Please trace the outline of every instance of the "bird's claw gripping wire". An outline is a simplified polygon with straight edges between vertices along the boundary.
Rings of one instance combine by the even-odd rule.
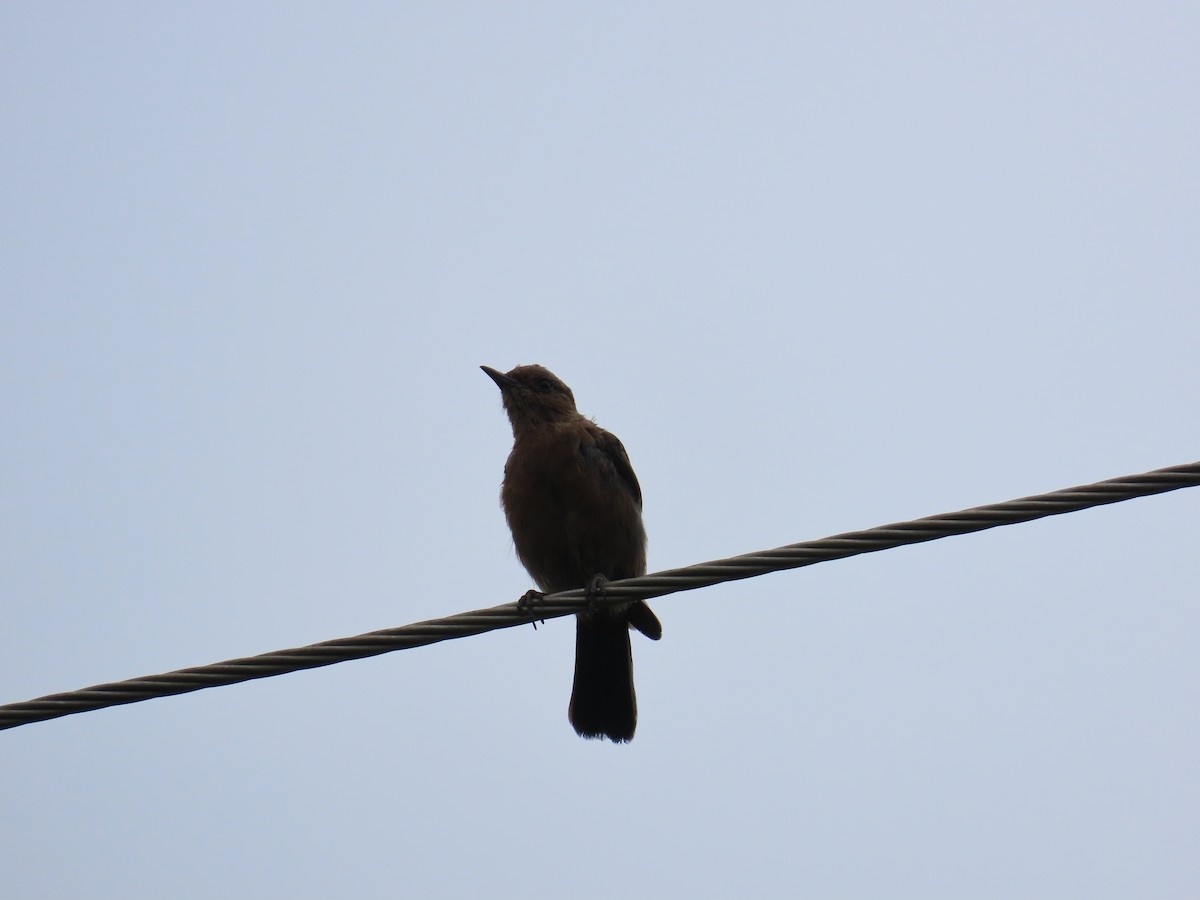
[[[517,602],[517,606],[518,612],[529,615],[531,623],[536,631],[539,619],[536,613],[536,608],[542,605],[544,601],[544,593],[536,590],[531,589],[524,594]],[[539,620],[544,624],[544,618]]]
[[[596,574],[589,580],[584,589],[589,611],[594,611],[599,607],[600,603],[606,596],[606,589],[609,579],[602,574]]]

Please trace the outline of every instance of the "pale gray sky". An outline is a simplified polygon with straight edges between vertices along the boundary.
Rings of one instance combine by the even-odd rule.
[[[572,385],[582,410],[622,437],[643,485],[654,570],[1199,459],[1200,10],[1189,3],[828,4],[9,3],[0,8],[0,100],[3,112],[0,346],[4,433],[0,482],[0,702],[367,631],[513,600],[531,585],[512,551],[497,494],[510,434],[495,387],[477,368],[541,361]],[[1200,492],[1194,490],[661,599],[662,643],[634,638],[641,721],[631,746],[580,742],[566,721],[574,636],[565,620],[265,681],[76,716],[0,733],[0,860],[5,898],[466,897],[1187,898],[1200,891],[1199,562],[1195,551]]]

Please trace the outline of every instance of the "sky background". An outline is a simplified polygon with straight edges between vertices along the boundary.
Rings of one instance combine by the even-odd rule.
[[[303,644],[512,601],[531,586],[514,553],[497,496],[511,437],[496,388],[477,366],[543,362],[572,386],[582,411],[623,438],[643,486],[652,571],[1200,459],[1200,96],[1200,6],[1154,1],[1052,3],[11,3],[0,6],[0,401],[0,703]],[[633,637],[641,721],[632,745],[580,741],[566,722],[574,628],[567,619],[298,674],[65,718],[0,733],[0,860],[5,898],[456,897],[1194,898],[1200,890],[1200,560],[1195,550],[1200,491],[1192,490],[658,599],[663,641]]]

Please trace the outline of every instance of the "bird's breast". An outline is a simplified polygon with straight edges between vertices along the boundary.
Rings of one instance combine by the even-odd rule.
[[[645,535],[638,503],[605,466],[581,452],[581,442],[587,438],[585,431],[574,435],[568,432],[517,441],[506,465],[502,501],[519,557],[540,588],[546,592],[581,587],[598,574],[614,580],[645,573]]]

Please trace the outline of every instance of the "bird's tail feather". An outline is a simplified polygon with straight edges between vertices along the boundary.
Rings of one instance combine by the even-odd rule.
[[[577,615],[577,643],[574,682],[569,712],[569,718],[577,733],[584,738],[607,738],[615,742],[628,742],[634,737],[637,715],[628,620],[625,614],[605,615],[606,611],[599,610]]]

